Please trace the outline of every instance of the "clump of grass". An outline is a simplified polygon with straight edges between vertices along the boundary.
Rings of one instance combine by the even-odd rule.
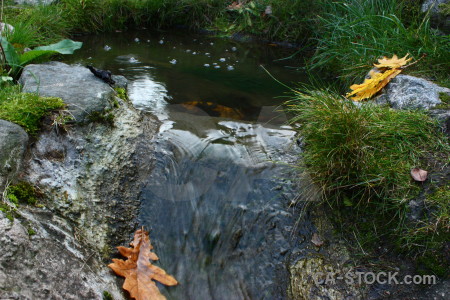
[[[362,246],[379,245],[381,236],[392,245],[399,241],[405,243],[402,237],[414,238],[413,232],[417,233],[411,250],[415,251],[422,247],[428,247],[431,228],[440,235],[445,232],[441,229],[433,227],[437,224],[444,224],[448,233],[448,198],[439,204],[429,199],[426,205],[435,205],[434,217],[425,220],[427,226],[421,226],[421,230],[414,224],[406,224],[406,216],[409,201],[419,194],[420,187],[411,179],[410,170],[415,167],[426,168],[422,159],[432,153],[445,153],[450,150],[448,139],[440,131],[435,121],[421,111],[398,111],[388,107],[371,104],[357,105],[334,92],[326,90],[309,90],[304,93],[298,92],[293,100],[287,102],[287,108],[294,114],[293,123],[299,124],[299,133],[305,144],[302,156],[302,167],[323,190],[325,199],[341,222],[358,231],[358,238]],[[436,242],[442,247],[444,241],[440,240]],[[418,232],[427,233],[423,237]]]
[[[444,80],[447,76],[448,62],[449,37],[440,35],[430,27],[428,15],[417,16],[411,5],[405,6],[406,1],[388,0],[372,0],[368,1],[357,0],[343,1],[323,1],[324,12],[320,14],[317,35],[317,50],[309,62],[309,67],[313,69],[321,69],[335,72],[334,76],[348,82],[354,82],[356,78],[360,79],[380,56],[404,55],[409,52],[413,58],[417,59],[427,53],[426,64],[422,63],[409,70],[413,73],[428,76],[435,76]],[[420,6],[416,2],[414,6]]]
[[[41,119],[52,110],[63,108],[64,104],[60,98],[50,97],[41,97],[36,94],[25,93],[21,93],[19,86],[5,86],[0,91],[0,119],[11,121],[23,127],[28,133],[33,135],[36,134],[39,129]]]

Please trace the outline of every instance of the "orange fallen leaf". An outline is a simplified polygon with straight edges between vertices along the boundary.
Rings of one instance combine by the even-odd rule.
[[[151,252],[153,246],[151,245],[148,233],[142,229],[138,229],[135,233],[133,242],[131,244],[132,248],[123,247],[121,246],[117,247],[120,253],[127,258],[127,260],[113,259],[113,263],[108,265],[116,274],[125,277],[123,288],[129,292],[131,297],[138,300],[163,300],[167,299],[161,294],[153,279],[165,285],[172,286],[179,284],[175,278],[168,274],[162,269],[151,264],[149,260],[155,261],[159,259],[155,253]]]
[[[427,171],[417,168],[413,168],[411,171],[411,175],[415,181],[422,182],[426,181],[428,173]]]

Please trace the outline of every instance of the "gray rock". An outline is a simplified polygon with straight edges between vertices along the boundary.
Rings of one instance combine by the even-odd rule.
[[[0,211],[0,299],[102,299],[103,292],[107,291],[114,296],[114,299],[123,299],[122,293],[116,283],[116,280],[101,259],[96,251],[81,246],[72,227],[62,219],[55,216],[47,210],[41,209],[36,209],[32,211],[23,210],[19,212],[20,216],[12,221],[8,219]]]
[[[20,5],[47,5],[52,3],[56,1],[57,0],[14,0],[14,3]]]
[[[23,155],[27,147],[28,139],[27,133],[18,125],[4,120],[0,120],[0,194],[3,192],[6,182],[12,180],[19,170],[22,164]]]
[[[68,109],[78,123],[88,122],[89,114],[96,112],[101,112],[110,107],[110,102],[114,94],[114,90],[107,84],[92,74],[87,68],[77,65],[69,65],[59,62],[51,62],[49,63],[36,65],[32,64],[25,67],[19,81],[23,86],[23,91],[32,93],[37,92],[40,96],[61,97],[68,106]]]
[[[120,75],[112,75],[112,78],[115,82],[114,86],[119,88],[123,88],[126,89],[128,84],[128,81],[124,76]]]
[[[9,33],[13,33],[14,31],[14,27],[11,25],[6,23],[0,22],[0,36],[3,35],[4,32]]]
[[[450,89],[442,87],[424,79],[406,75],[399,75],[390,82],[384,90],[382,95],[375,99],[378,104],[389,104],[396,109],[423,109],[428,110],[441,103],[439,96],[440,93],[446,93],[450,95]]]
[[[423,3],[421,8],[422,12],[429,12],[430,19],[433,26],[441,30],[446,34],[450,34],[450,15],[443,10],[443,5],[448,4],[450,0],[425,0]]]

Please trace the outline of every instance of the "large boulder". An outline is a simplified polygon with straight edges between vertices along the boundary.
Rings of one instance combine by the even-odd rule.
[[[67,105],[69,110],[76,122],[81,123],[88,121],[91,114],[95,112],[101,112],[110,107],[110,102],[116,92],[107,84],[95,76],[85,67],[78,65],[69,65],[59,62],[52,62],[38,65],[33,64],[25,67],[19,81],[23,86],[23,92],[36,93],[42,96],[55,97],[61,97]]]
[[[440,93],[445,93],[450,95],[450,89],[442,87],[424,79],[406,75],[399,75],[393,79],[386,87],[383,92],[376,100],[377,103],[382,104],[389,103],[394,109],[423,109],[428,110],[442,103],[440,99]]]
[[[28,141],[28,135],[21,127],[13,123],[4,120],[0,120],[0,194],[2,193],[7,181],[12,180],[19,170],[21,166],[24,153],[26,149]]]
[[[113,295],[114,299],[123,299],[122,293],[117,285],[116,280],[101,259],[100,255],[93,249],[81,246],[76,237],[75,230],[64,219],[57,217],[45,209],[34,209],[34,211],[20,210],[18,217],[13,219],[5,217],[0,211],[0,299],[102,299],[105,291]]]
[[[450,5],[449,0],[425,0],[422,5],[421,10],[425,13],[429,13],[430,19],[433,26],[438,28],[446,34],[450,34],[450,13],[449,15]]]

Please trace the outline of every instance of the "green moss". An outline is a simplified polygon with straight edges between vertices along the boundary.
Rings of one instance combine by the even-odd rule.
[[[441,92],[440,94],[439,92],[439,98],[442,102],[442,103],[436,106],[435,107],[435,108],[440,109],[450,109],[450,95],[449,95],[446,93]]]
[[[88,119],[92,122],[102,123],[110,126],[114,126],[114,118],[115,118],[114,114],[108,111],[102,112],[98,112],[96,111],[89,114]]]
[[[118,97],[125,101],[129,101],[126,89],[117,87],[115,88],[114,89],[116,92]]]
[[[103,291],[103,300],[114,300],[113,296],[107,291]]]
[[[30,184],[26,182],[21,182],[15,185],[10,185],[7,189],[7,195],[11,202],[15,203],[19,203],[31,205],[35,205],[37,202],[37,192],[35,188]]]
[[[6,204],[4,203],[0,203],[0,211],[2,211],[5,215],[6,218],[12,222],[14,219],[14,210]]]
[[[28,226],[27,231],[29,236],[32,236],[36,234],[36,232],[33,228],[29,227]]]
[[[23,127],[28,133],[33,135],[36,134],[40,127],[40,122],[43,117],[51,111],[64,107],[64,103],[60,98],[50,97],[39,97],[37,94],[21,93],[19,86],[6,86],[0,90],[0,119],[4,119],[15,123]]]

